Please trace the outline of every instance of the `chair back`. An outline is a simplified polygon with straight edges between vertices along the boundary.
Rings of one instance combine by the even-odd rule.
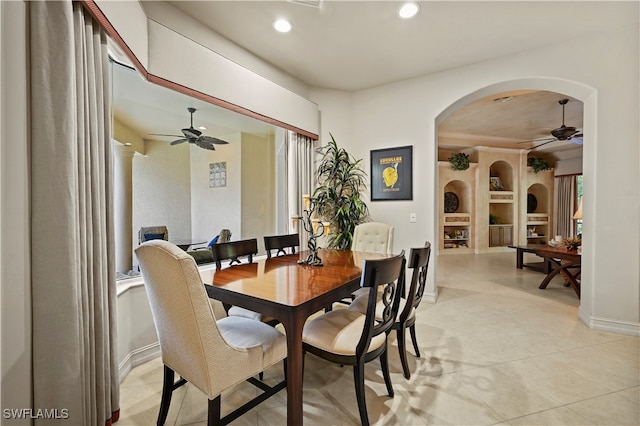
[[[408,263],[408,268],[412,270],[412,276],[410,285],[407,294],[406,302],[403,311],[399,313],[398,321],[402,324],[419,305],[422,299],[425,288],[431,249],[431,244],[425,241],[425,246],[418,248],[412,248],[410,252]]]
[[[203,283],[194,259],[174,244],[161,240],[152,240],[144,243],[135,250],[143,276],[160,345],[163,363],[169,367],[212,398],[219,393],[216,382],[224,382],[229,366],[225,360],[233,359],[234,350],[221,335]]]
[[[358,251],[388,254],[393,254],[393,239],[394,227],[385,223],[375,222],[367,222],[358,225],[354,228],[352,247],[352,251]]]
[[[230,266],[236,263],[241,263],[240,258],[243,257],[247,257],[250,264],[253,260],[253,255],[256,255],[258,251],[257,239],[253,238],[254,239],[249,239],[224,243],[214,244],[211,248],[214,260],[218,269],[222,267],[221,262],[224,260],[230,260]]]
[[[166,226],[150,226],[148,227],[141,227],[138,233],[139,241],[139,245],[147,241],[157,239],[168,240],[168,230]]]
[[[264,236],[264,243],[268,259],[272,257],[272,250],[277,250],[275,256],[280,256],[290,254],[295,254],[296,250],[296,247],[300,245],[299,238],[299,234],[295,233],[297,234],[293,234],[270,236]],[[289,253],[287,253],[286,249],[289,249]]]
[[[383,333],[387,333],[392,327],[396,319],[401,295],[404,284],[406,259],[403,250],[400,254],[386,259],[364,260],[360,286],[364,288],[369,288],[365,324],[362,336],[357,346],[356,354],[366,354],[372,338]],[[383,308],[376,308],[379,302]],[[378,302],[378,294],[382,300]]]

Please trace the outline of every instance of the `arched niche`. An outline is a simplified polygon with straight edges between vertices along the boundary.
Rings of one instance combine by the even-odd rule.
[[[549,189],[544,185],[540,183],[535,183],[528,187],[527,192],[528,198],[527,209],[527,213],[549,213],[550,211]],[[535,202],[529,198],[531,194],[535,198]]]
[[[458,199],[458,205],[457,209],[453,212],[446,212],[449,213],[470,213],[473,207],[472,204],[472,189],[469,183],[465,182],[461,180],[452,180],[445,185],[444,190],[445,194],[448,192],[454,193]]]
[[[514,171],[513,166],[506,161],[498,160],[491,164],[490,169],[490,182],[492,177],[500,179],[501,189],[498,183],[491,187],[492,190],[513,191],[515,186]]]

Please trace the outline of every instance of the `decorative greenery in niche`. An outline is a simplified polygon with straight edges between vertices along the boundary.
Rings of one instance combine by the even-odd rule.
[[[538,157],[530,157],[527,161],[527,165],[531,167],[535,173],[546,170],[550,170],[551,168],[546,160],[542,158]]]
[[[489,224],[494,225],[492,224],[497,224],[500,222],[500,218],[497,215],[491,214],[489,216]]]
[[[448,158],[449,164],[450,162],[452,170],[468,170],[470,163],[469,159],[469,155],[462,153],[457,153],[452,155]]]
[[[325,146],[320,148],[316,151],[323,156],[317,171],[317,178],[318,186],[315,190],[312,197],[318,213],[322,219],[330,222],[329,247],[346,250],[351,248],[355,226],[366,221],[369,214],[367,205],[361,200],[361,194],[366,188],[365,178],[366,174],[360,167],[361,160],[356,160],[345,150],[338,147],[334,137],[330,133],[331,141]]]

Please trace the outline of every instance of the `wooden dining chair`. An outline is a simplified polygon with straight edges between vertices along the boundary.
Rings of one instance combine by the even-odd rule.
[[[257,239],[253,238],[239,241],[235,241],[219,244],[215,244],[211,247],[217,270],[222,268],[222,261],[229,260],[229,267],[242,263],[240,259],[246,258],[249,264],[253,262],[253,256],[258,253]],[[228,316],[241,317],[266,323],[270,325],[276,325],[280,322],[273,318],[265,316],[260,313],[244,308],[237,306],[231,306],[227,305],[226,307]]]
[[[227,424],[287,386],[285,379],[274,386],[269,386],[253,377],[269,367],[286,358],[287,349],[286,338],[280,331],[265,324],[239,317],[216,318],[194,259],[184,251],[173,244],[162,240],[152,240],[141,245],[136,250],[160,345],[164,370],[163,390],[157,424],[162,426],[166,420],[173,391],[188,382],[203,392],[208,397],[208,425]],[[246,380],[260,388],[263,392],[242,406],[221,418],[221,393]],[[176,373],[182,378],[174,382]]]
[[[409,329],[416,357],[420,358],[420,352],[417,342],[415,326],[416,316],[416,311],[422,299],[425,288],[431,250],[431,244],[427,241],[424,247],[416,248],[412,248],[409,255],[408,268],[412,270],[412,275],[411,282],[408,289],[406,298],[401,298],[398,312],[398,316],[392,328],[396,331],[399,354],[405,378],[409,379],[411,375],[408,367],[405,335],[407,327]],[[362,313],[366,312],[368,301],[368,297],[364,296],[358,296],[349,307],[350,310],[355,310]],[[376,317],[381,318],[384,305],[382,301],[378,301],[378,305]]]
[[[272,257],[272,250],[277,250],[275,255],[278,256],[290,254],[295,254],[297,246],[298,248],[300,244],[299,238],[299,234],[291,234],[271,236],[264,236],[264,243],[268,259]]]
[[[229,265],[237,264],[241,263],[241,258],[246,258],[250,264],[253,260],[253,256],[258,253],[257,238],[249,239],[215,244],[211,246],[214,260],[218,269],[222,268],[222,261],[229,260]]]
[[[387,351],[387,337],[395,321],[399,306],[401,290],[404,284],[405,264],[404,251],[400,254],[386,259],[365,260],[360,283],[361,287],[369,289],[367,309],[364,314],[355,310],[343,309],[332,310],[313,319],[303,327],[303,350],[333,363],[353,366],[356,396],[362,425],[369,425],[364,392],[364,364],[379,357],[387,391],[389,396],[393,397],[394,393],[389,373]],[[384,306],[380,318],[376,319],[377,296],[379,287],[382,295],[382,302]]]

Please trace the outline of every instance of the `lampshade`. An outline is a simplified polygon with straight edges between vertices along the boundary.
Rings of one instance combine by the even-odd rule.
[[[573,216],[573,219],[582,219],[582,200],[583,198],[581,196],[578,207],[576,211]]]

